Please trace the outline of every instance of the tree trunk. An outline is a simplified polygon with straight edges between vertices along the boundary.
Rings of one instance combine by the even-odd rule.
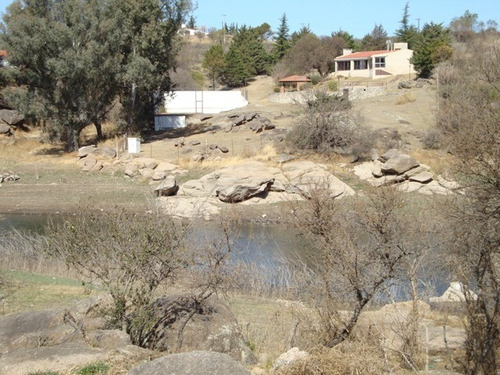
[[[94,121],[94,125],[96,129],[97,135],[97,139],[98,141],[103,140],[102,126],[100,121]]]

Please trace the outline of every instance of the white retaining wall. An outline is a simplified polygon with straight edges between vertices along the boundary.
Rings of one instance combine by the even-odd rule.
[[[176,91],[173,93],[165,94],[165,114],[194,114],[198,113],[205,114],[212,114],[244,107],[248,105],[248,101],[241,95],[240,91]]]
[[[155,131],[158,131],[167,129],[184,128],[186,125],[185,120],[186,116],[180,115],[161,115],[156,114],[155,117]]]

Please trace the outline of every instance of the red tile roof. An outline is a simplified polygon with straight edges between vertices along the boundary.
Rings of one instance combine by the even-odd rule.
[[[335,59],[336,61],[347,60],[366,59],[372,57],[373,55],[386,54],[396,52],[394,51],[383,50],[379,50],[377,51],[366,51],[358,52],[346,55],[340,56]]]
[[[2,58],[8,55],[8,52],[5,50],[0,50],[0,58]]]
[[[282,79],[279,80],[279,82],[312,82],[310,81],[312,80],[305,76],[291,75],[293,76],[286,77]]]

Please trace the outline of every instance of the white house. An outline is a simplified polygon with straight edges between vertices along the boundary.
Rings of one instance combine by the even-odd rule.
[[[361,77],[374,79],[381,78],[391,75],[411,74],[416,73],[410,60],[413,55],[413,50],[408,49],[407,43],[394,43],[393,48],[388,50],[369,51],[357,52],[353,53],[351,49],[344,49],[343,54],[335,59],[335,76],[357,77]]]

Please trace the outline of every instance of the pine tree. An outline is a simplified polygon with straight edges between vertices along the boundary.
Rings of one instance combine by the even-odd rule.
[[[451,45],[451,39],[449,29],[442,26],[442,24],[436,24],[432,23],[425,24],[416,43],[415,42],[414,53],[411,62],[414,66],[420,77],[429,77],[437,64],[450,58],[453,52]]]
[[[409,25],[409,0],[405,6],[403,13],[403,17],[400,22],[401,26],[395,33],[398,41],[408,43],[408,48],[412,49],[418,37],[419,32],[417,28],[413,25]]]
[[[226,66],[224,58],[224,54],[223,49],[221,45],[218,44],[213,46],[205,53],[202,65],[204,69],[208,70],[208,75],[212,82],[212,87],[214,91],[217,83],[222,77]]]
[[[281,60],[285,54],[291,46],[289,34],[289,29],[285,12],[280,20],[280,24],[274,46],[272,52],[273,56],[276,61]]]

